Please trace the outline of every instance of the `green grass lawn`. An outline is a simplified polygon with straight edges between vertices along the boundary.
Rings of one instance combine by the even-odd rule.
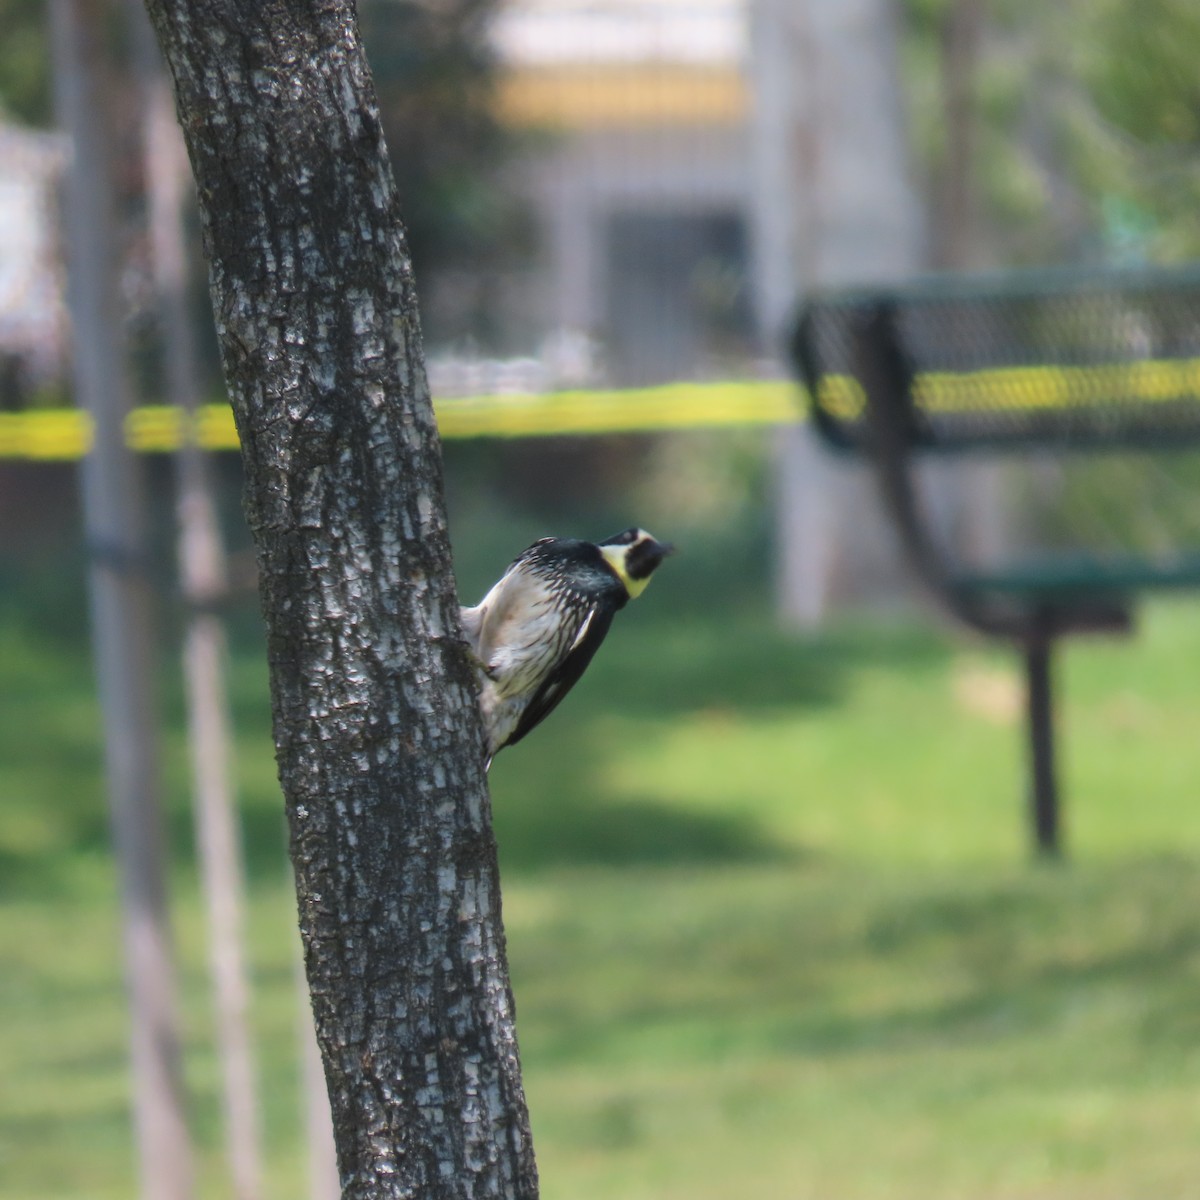
[[[707,613],[681,569],[629,608],[579,689],[539,732],[497,760],[492,775],[508,934],[528,1092],[546,1200],[937,1198],[1179,1198],[1200,1196],[1200,608],[1184,602],[1149,607],[1137,639],[1072,643],[1061,660],[1063,769],[1070,862],[1054,869],[1027,862],[1018,679],[1009,656],[907,624],[843,626],[814,639],[783,636],[751,605]],[[10,616],[0,622],[0,1190],[2,1199],[132,1196],[120,958],[89,668],[78,637]],[[252,905],[251,925],[273,1199],[305,1195],[298,1118],[291,908],[265,706],[265,671],[252,638],[241,638],[234,677]],[[225,1197],[204,981],[203,935],[190,856],[177,697],[165,690],[177,918],[185,985],[187,1060],[205,1197]]]

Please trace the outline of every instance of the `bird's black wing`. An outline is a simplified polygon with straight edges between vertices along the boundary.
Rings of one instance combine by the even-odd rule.
[[[605,606],[592,609],[585,628],[565,657],[540,685],[523,712],[513,733],[504,744],[510,746],[518,742],[550,714],[580,678],[608,632],[616,610]]]

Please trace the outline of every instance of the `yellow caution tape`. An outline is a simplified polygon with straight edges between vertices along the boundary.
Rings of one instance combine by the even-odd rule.
[[[87,413],[73,409],[59,409],[22,413],[0,413],[0,458],[46,461],[78,459],[90,449],[93,435],[92,421]]]
[[[1200,394],[1200,359],[1155,360],[1073,367],[1024,366],[965,372],[928,372],[917,375],[913,385],[914,400],[921,410],[935,414],[1062,410],[1135,404],[1164,404],[1196,399]],[[821,408],[837,420],[853,422],[864,418],[866,399],[861,383],[851,375],[829,374],[819,379],[818,392]]]
[[[183,410],[169,406],[144,406],[132,410],[125,419],[125,434],[128,445],[134,450],[144,452],[165,452],[179,449],[183,442],[188,418]]]
[[[443,438],[569,436],[756,425],[781,425],[805,418],[805,391],[793,382],[776,380],[681,383],[633,389],[477,396],[435,400],[435,411]],[[1011,367],[968,372],[932,372],[919,375],[913,386],[919,406],[933,413],[1062,409],[1128,403],[1172,403],[1200,396],[1200,359],[1156,360],[1082,367]],[[136,408],[126,419],[126,439],[131,448],[145,452],[177,451],[187,436],[208,450],[236,450],[238,441],[231,410],[226,404],[203,405],[190,421],[182,411],[165,405]],[[0,415],[0,459],[73,460],[87,453],[92,443],[91,417],[79,410],[59,409]],[[822,406],[834,417],[848,422],[862,419],[866,400],[860,383],[849,375],[829,374],[818,383]]]
[[[648,388],[601,392],[580,391],[435,400],[435,411],[443,438],[552,436],[631,432],[722,426],[780,424],[798,420],[804,411],[798,386],[787,381],[711,383],[707,384],[672,384]]]
[[[796,385],[785,381],[676,384],[640,389],[469,397],[435,400],[435,411],[443,438],[552,436],[632,432],[724,426],[778,424],[799,420],[803,413],[802,395]],[[239,445],[231,409],[223,404],[202,405],[190,422],[183,411],[169,406],[142,406],[128,413],[125,424],[126,441],[132,449],[143,452],[171,452],[179,449],[187,435],[205,450],[233,450]],[[91,416],[78,409],[53,409],[0,415],[0,459],[75,460],[89,452],[92,442]]]
[[[1052,410],[1143,404],[1165,404],[1196,399],[1200,394],[1200,359],[1153,360],[1071,367],[1024,366],[967,372],[932,372],[919,375],[914,384],[914,397],[918,406],[931,413]],[[851,421],[862,416],[865,400],[858,382],[844,377],[830,377],[842,381],[854,395],[841,410],[830,408],[834,415]]]

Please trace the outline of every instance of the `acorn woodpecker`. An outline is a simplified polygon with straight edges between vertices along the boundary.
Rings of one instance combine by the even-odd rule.
[[[480,701],[487,739],[488,763],[501,748],[518,742],[556,707],[583,673],[607,633],[616,612],[645,589],[653,572],[674,547],[659,542],[642,529],[631,528],[598,543],[568,538],[542,538],[522,552],[477,606],[461,608],[462,626],[480,673]]]

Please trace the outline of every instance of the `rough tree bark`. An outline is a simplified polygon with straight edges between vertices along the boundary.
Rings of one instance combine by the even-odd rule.
[[[256,540],[269,648],[278,766],[288,812],[309,983],[331,1099],[344,1197],[534,1197],[537,1185],[517,1055],[480,727],[470,669],[458,637],[457,606],[443,506],[439,444],[426,381],[409,259],[371,82],[349,0],[147,0],[175,85],[177,106],[198,186],[218,332],[245,463],[247,514]]]

